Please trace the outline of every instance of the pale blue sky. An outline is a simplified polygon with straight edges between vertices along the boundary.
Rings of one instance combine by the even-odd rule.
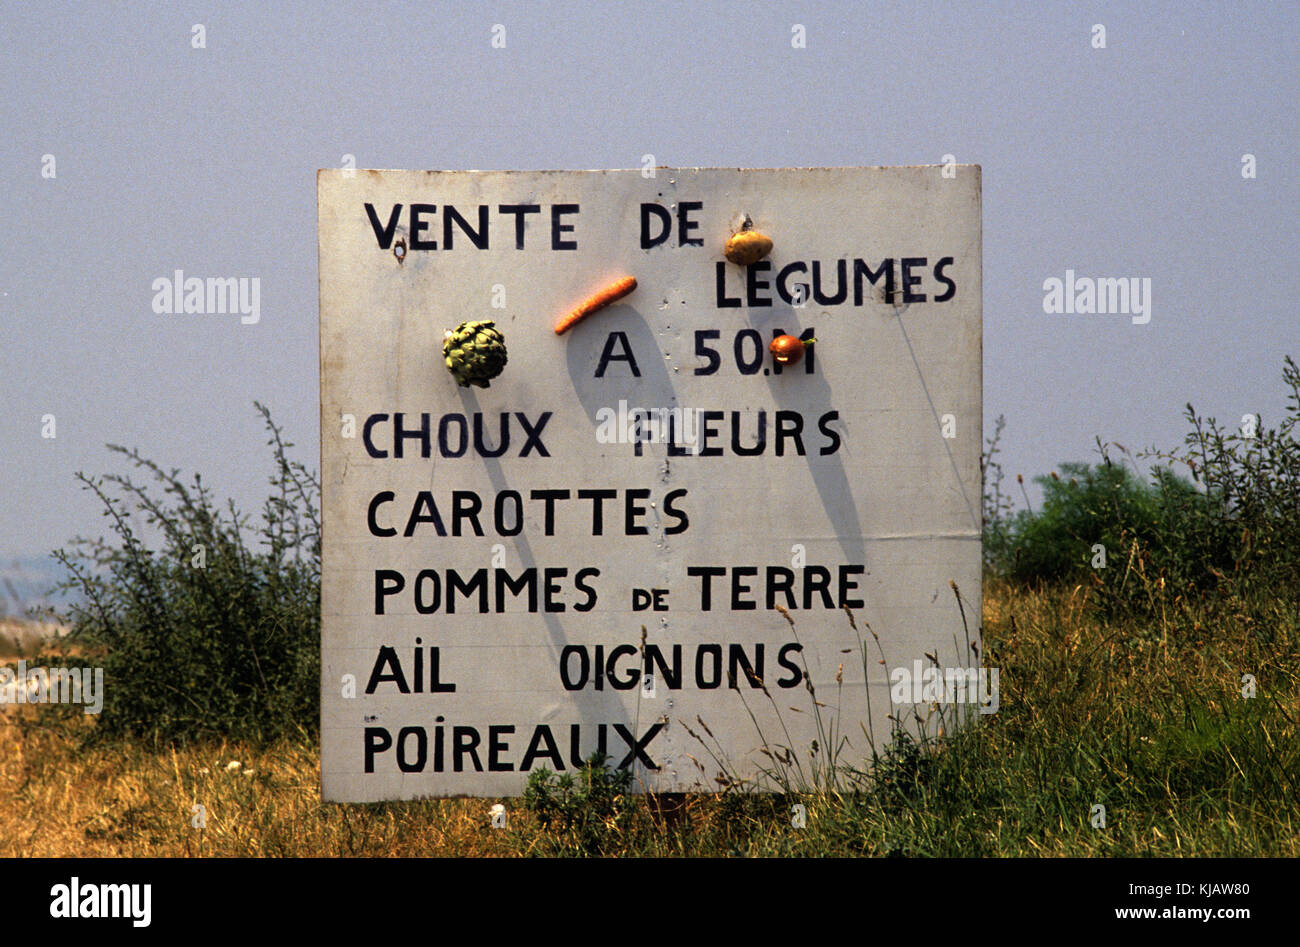
[[[662,166],[765,166],[939,164],[945,154],[984,166],[984,427],[1005,413],[1004,468],[1030,478],[1067,459],[1090,460],[1094,434],[1135,447],[1180,443],[1184,402],[1226,421],[1256,410],[1275,423],[1283,407],[1282,356],[1300,353],[1297,260],[1297,8],[1293,5],[674,3],[350,4],[282,7],[268,4],[76,4],[72,12],[7,4],[0,16],[0,327],[0,559],[42,553],[105,523],[72,474],[124,469],[104,443],[133,445],[165,466],[191,471],[256,514],[270,469],[254,398],[267,403],[313,469],[319,455],[315,171],[353,153],[360,168],[637,168],[647,152]],[[261,322],[245,327],[236,316],[154,315],[151,282],[179,268],[190,275],[260,277]],[[1083,275],[1152,279],[1152,320],[1138,327],[1125,316],[1045,315],[1042,282],[1069,269]],[[1258,179],[1242,180],[1241,158],[1256,155]],[[41,417],[57,416],[57,438],[41,439]],[[805,26],[807,49],[791,48],[791,25]],[[1092,24],[1106,26],[1106,49],[1092,49]],[[204,24],[206,49],[191,48],[192,25]],[[493,24],[505,26],[506,49],[491,48]],[[41,178],[44,154],[55,155],[57,178]]]

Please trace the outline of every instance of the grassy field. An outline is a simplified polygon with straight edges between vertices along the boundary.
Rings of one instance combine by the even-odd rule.
[[[722,793],[668,801],[625,795],[599,780],[586,794],[542,808],[522,800],[436,800],[402,804],[334,805],[319,800],[319,747],[306,735],[260,748],[232,743],[160,748],[131,742],[83,747],[79,739],[91,719],[79,713],[36,714],[33,708],[10,708],[0,716],[0,856],[502,856],[537,855],[834,856],[1299,856],[1300,835],[1300,611],[1279,601],[1267,614],[1244,615],[1205,601],[1173,598],[1154,623],[1096,619],[1083,586],[1034,592],[990,582],[984,592],[985,665],[1000,668],[1000,710],[953,738],[897,743],[872,771],[845,772],[845,790],[783,797]],[[507,805],[508,826],[492,828],[488,809],[496,801]],[[806,806],[806,827],[794,827],[789,813],[796,802]]]

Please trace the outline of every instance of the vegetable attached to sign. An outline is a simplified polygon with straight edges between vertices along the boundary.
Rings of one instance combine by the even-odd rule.
[[[725,245],[724,252],[726,259],[735,264],[748,266],[764,258],[772,249],[773,241],[765,235],[753,229],[752,219],[746,215],[740,231],[732,235]]]
[[[608,306],[631,293],[637,286],[637,279],[627,275],[589,297],[569,313],[558,321],[554,330],[557,335],[562,334],[587,316]]]
[[[491,379],[500,375],[507,362],[507,352],[503,336],[491,320],[465,322],[444,334],[443,352],[446,366],[461,387],[475,386],[483,388],[489,387]]]
[[[817,340],[813,339],[806,340],[787,334],[776,337],[768,347],[776,362],[782,365],[795,365],[803,358],[805,347]]]

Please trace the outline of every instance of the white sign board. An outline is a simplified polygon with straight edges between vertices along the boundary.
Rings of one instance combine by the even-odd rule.
[[[549,172],[321,171],[318,178],[323,499],[322,776],[325,800],[366,801],[452,795],[520,795],[533,770],[570,771],[600,748],[650,791],[717,791],[722,771],[758,789],[773,787],[763,771],[786,765],[807,775],[831,751],[859,766],[890,737],[889,712],[906,721],[933,713],[932,698],[896,676],[972,665],[980,615],[981,287],[980,169],[967,167]],[[503,335],[509,361],[488,387],[461,387],[443,362],[444,331],[486,319]],[[769,256],[746,267],[724,259],[723,246],[746,218],[774,242]],[[630,275],[637,289],[558,336],[554,324],[589,295]],[[779,367],[767,346],[782,333],[815,340],[800,363]],[[960,587],[970,628],[965,630],[949,581]]]

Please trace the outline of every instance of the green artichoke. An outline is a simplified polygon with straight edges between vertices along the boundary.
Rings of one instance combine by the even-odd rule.
[[[465,322],[445,333],[443,348],[446,366],[461,387],[473,386],[488,388],[491,380],[501,373],[507,362],[507,352],[503,335],[496,329],[493,320]]]

